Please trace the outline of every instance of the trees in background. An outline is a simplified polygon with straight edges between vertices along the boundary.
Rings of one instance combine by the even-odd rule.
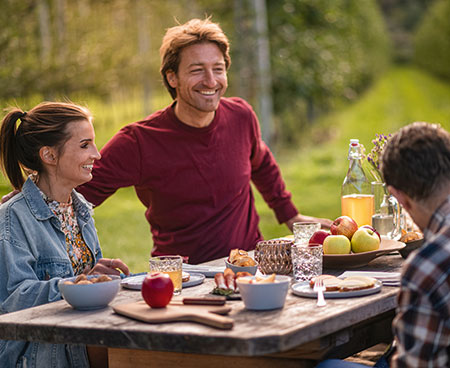
[[[413,39],[416,28],[421,21],[427,10],[434,0],[377,0],[382,11],[393,46],[393,59],[397,62],[402,62],[406,63],[411,62],[414,51],[414,46]]]
[[[220,23],[231,40],[232,67],[230,71],[230,95],[239,95],[249,100],[255,107],[263,124],[263,133],[269,141],[273,135],[268,129],[275,126],[278,139],[284,142],[295,142],[300,131],[311,123],[318,114],[333,107],[337,100],[354,99],[383,69],[389,58],[388,38],[376,0],[236,0],[232,1],[210,0],[38,0],[0,0],[0,99],[38,95],[44,98],[53,98],[83,93],[104,97],[137,89],[142,90],[148,102],[156,89],[161,90],[161,79],[159,73],[159,46],[165,29],[176,24],[176,20],[182,23],[193,17],[212,15],[212,20]],[[264,123],[273,106],[276,124]],[[142,114],[150,112],[149,105]]]
[[[414,61],[419,65],[431,72],[450,81],[450,2],[445,0],[438,0],[433,5],[425,16],[415,35],[414,42],[415,46],[414,53]]]
[[[301,0],[283,0],[269,3],[269,21],[271,37],[274,94],[276,115],[282,122],[282,141],[296,141],[300,133],[319,114],[332,108],[336,101],[344,99],[353,100],[386,67],[389,60],[389,42],[382,16],[376,2],[371,0]]]

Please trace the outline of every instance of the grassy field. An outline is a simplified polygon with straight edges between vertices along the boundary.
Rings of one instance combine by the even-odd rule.
[[[278,153],[277,158],[288,188],[292,192],[294,201],[302,213],[323,217],[334,218],[340,215],[340,186],[347,170],[347,156],[348,142],[350,138],[359,138],[368,151],[372,146],[371,141],[377,133],[392,133],[402,126],[415,121],[437,122],[450,130],[450,85],[414,68],[394,67],[379,80],[356,102],[320,119],[308,134],[307,143],[298,148]],[[133,272],[139,272],[147,269],[148,259],[152,244],[148,225],[144,217],[145,208],[137,199],[133,188],[123,188],[95,210],[95,220],[105,257],[120,257],[128,264]],[[98,147],[101,147],[122,125],[143,118],[143,112],[135,95],[107,104],[91,99],[86,103],[94,113]],[[284,235],[288,232],[286,226],[277,224],[273,213],[262,200],[258,193],[255,193],[257,207],[261,217],[260,227],[266,239]],[[166,105],[170,100],[164,95],[154,101],[152,108],[156,109]],[[1,191],[6,192],[10,189],[3,184]],[[83,99],[72,98],[76,102],[83,103]],[[29,106],[34,105],[28,101]]]

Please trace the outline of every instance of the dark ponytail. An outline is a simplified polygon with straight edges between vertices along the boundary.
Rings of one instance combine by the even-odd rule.
[[[26,115],[24,112],[19,109],[14,109],[7,114],[3,120],[0,132],[0,146],[1,162],[4,173],[7,175],[10,182],[15,189],[20,189],[24,182],[22,169],[19,163],[18,154],[18,147],[16,139],[17,131]]]
[[[0,131],[0,152],[1,158],[0,163],[12,186],[16,189],[21,189],[25,181],[24,172],[36,171],[39,175],[43,170],[43,166],[39,154],[40,149],[44,146],[55,147],[59,150],[70,137],[67,133],[67,125],[72,122],[87,120],[91,121],[92,117],[90,113],[86,108],[70,103],[48,102],[44,102],[33,108],[28,113],[16,108],[13,109],[4,117]]]

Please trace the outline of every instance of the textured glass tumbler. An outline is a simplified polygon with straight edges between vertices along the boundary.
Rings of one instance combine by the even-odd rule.
[[[322,245],[318,244],[315,244],[311,246],[297,244],[292,247],[291,252],[293,268],[293,274],[296,281],[310,281],[314,277],[318,276],[322,274],[323,252]]]
[[[182,256],[159,256],[157,257],[151,257],[149,261],[150,273],[158,272],[162,272],[168,274],[172,281],[174,286],[174,295],[180,295],[182,288]]]
[[[307,244],[312,235],[318,230],[320,230],[321,226],[320,223],[316,222],[296,222],[293,224],[293,228],[294,240],[296,244]]]
[[[267,275],[268,274],[274,273],[282,275],[288,275],[292,273],[291,249],[293,242],[289,240],[279,239],[274,239],[272,240],[267,240],[258,242],[255,249],[255,260],[257,261],[260,272]]]

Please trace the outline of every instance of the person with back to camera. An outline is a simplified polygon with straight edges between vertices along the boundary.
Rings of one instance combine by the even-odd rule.
[[[450,366],[450,133],[438,125],[421,122],[417,122],[400,129],[388,142],[383,152],[381,169],[389,191],[393,194],[408,212],[424,234],[424,244],[407,258],[402,268],[401,285],[397,300],[398,304],[393,324],[394,348],[389,367],[436,367],[445,368]],[[331,360],[320,363],[318,368],[365,367],[359,364]],[[389,366],[380,360],[375,366],[384,367]]]
[[[48,103],[40,104],[27,113],[13,108],[3,120],[0,132],[0,151],[2,167],[13,187],[20,190],[19,194],[0,206],[0,314],[11,312],[59,300],[61,296],[57,284],[60,279],[84,273],[119,274],[119,269],[129,275],[128,267],[119,259],[103,258],[92,216],[92,206],[74,188],[92,179],[93,162],[101,158],[94,141],[95,136],[90,113],[87,109],[70,103]],[[105,362],[105,350],[79,345],[48,344],[33,342],[0,340],[0,362],[2,367],[86,367],[97,366],[98,360]],[[23,172],[29,173],[28,179],[24,177]]]
[[[226,256],[235,248],[251,250],[262,237],[258,225],[259,219],[255,206],[251,185],[252,181],[276,216],[280,223],[285,223],[292,231],[292,224],[297,221],[319,221],[325,227],[329,227],[332,221],[300,215],[291,200],[291,194],[287,191],[278,166],[270,150],[262,140],[258,120],[250,105],[241,98],[223,98],[227,88],[227,71],[231,63],[228,39],[219,26],[209,20],[194,19],[184,24],[168,29],[163,39],[161,49],[161,73],[165,85],[174,100],[171,105],[149,116],[145,120],[123,127],[101,150],[102,159],[94,164],[93,180],[78,189],[93,205],[99,205],[119,188],[134,186],[138,197],[147,209],[146,214],[153,237],[153,255],[176,254],[189,257],[189,263],[199,263]]]

